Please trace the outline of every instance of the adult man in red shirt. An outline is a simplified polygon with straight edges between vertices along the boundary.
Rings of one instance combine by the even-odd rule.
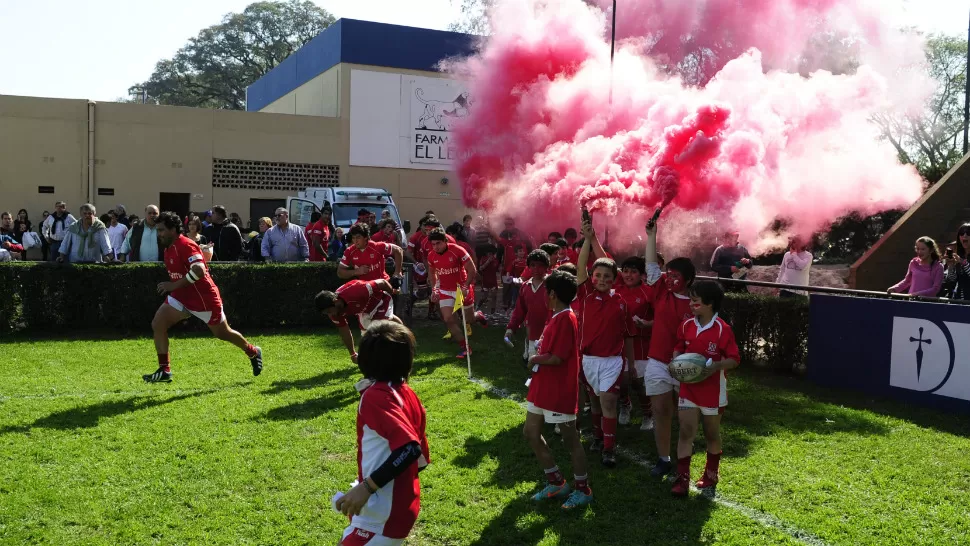
[[[469,350],[466,344],[461,326],[453,312],[458,290],[462,291],[463,299],[469,295],[471,281],[477,277],[477,269],[468,253],[458,245],[447,242],[446,235],[442,229],[437,228],[427,236],[433,250],[428,254],[429,276],[429,284],[435,287],[431,297],[432,301],[439,303],[443,319],[451,332],[453,339],[457,340],[461,349],[458,358],[465,359]],[[474,306],[465,302],[463,309],[466,324],[472,320]]]
[[[594,264],[591,276],[586,273],[592,244],[598,245],[591,221],[583,219],[584,244],[579,257],[577,281],[578,285],[577,297],[580,320],[580,345],[583,373],[589,390],[594,433],[594,441],[591,447],[592,452],[602,449],[602,464],[610,468],[616,465],[615,451],[617,419],[617,405],[624,367],[633,359],[633,349],[631,341],[633,327],[631,317],[623,299],[612,290],[617,271],[615,262],[608,258],[599,258]]]
[[[326,249],[327,241],[329,241],[329,225],[324,223],[324,216],[319,212],[315,212],[311,215],[310,222],[305,229],[305,235],[309,245],[309,261],[314,262],[319,262],[326,261],[327,254]]]
[[[342,340],[350,355],[353,362],[357,363],[357,354],[352,333],[346,318],[351,315],[357,315],[362,331],[367,329],[374,320],[390,320],[396,322],[401,322],[393,313],[393,289],[388,281],[381,279],[369,281],[351,280],[340,287],[334,292],[322,291],[315,296],[315,303],[318,310],[328,315],[338,328]]]
[[[159,367],[154,373],[143,375],[145,382],[171,382],[168,329],[190,316],[194,316],[205,322],[217,338],[231,343],[244,351],[251,362],[253,375],[257,377],[261,373],[263,366],[261,349],[249,343],[241,334],[230,327],[226,319],[219,291],[209,275],[201,250],[197,243],[181,234],[182,224],[177,214],[172,212],[163,212],[156,221],[157,233],[160,243],[165,247],[164,262],[171,281],[157,284],[157,290],[160,295],[168,294],[166,301],[160,306],[152,322]]]
[[[522,357],[526,360],[536,354],[538,343],[549,316],[549,310],[547,306],[547,295],[544,282],[548,272],[550,263],[550,256],[541,250],[534,250],[529,255],[527,260],[531,278],[521,285],[516,303],[505,334],[506,339],[511,339],[517,329],[522,326],[524,321],[527,325],[527,337],[525,353]]]
[[[381,279],[390,280],[393,287],[399,289],[402,276],[402,270],[403,252],[399,246],[387,243],[370,241],[370,228],[365,224],[358,223],[350,228],[349,233],[351,240],[351,245],[347,247],[338,266],[338,277],[342,279],[354,279],[366,281]],[[395,270],[393,278],[387,274],[385,263],[386,257],[393,257]]]

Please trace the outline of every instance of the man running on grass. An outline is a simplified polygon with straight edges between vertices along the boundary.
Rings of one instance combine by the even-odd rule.
[[[191,315],[206,322],[213,334],[219,339],[229,342],[243,350],[250,359],[253,375],[258,376],[263,369],[261,349],[249,343],[241,334],[230,327],[223,311],[220,293],[209,274],[199,246],[195,242],[181,234],[182,225],[178,215],[172,212],[164,212],[157,218],[157,232],[160,243],[165,247],[164,261],[171,282],[158,283],[157,290],[160,295],[169,294],[166,300],[159,308],[152,322],[159,367],[154,373],[143,375],[145,382],[172,382],[170,365],[168,329]]]

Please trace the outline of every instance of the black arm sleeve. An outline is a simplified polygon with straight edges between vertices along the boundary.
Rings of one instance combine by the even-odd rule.
[[[381,488],[403,472],[407,468],[418,460],[422,454],[421,447],[418,442],[413,441],[393,451],[386,461],[376,470],[370,474],[370,478],[374,481],[378,488]]]

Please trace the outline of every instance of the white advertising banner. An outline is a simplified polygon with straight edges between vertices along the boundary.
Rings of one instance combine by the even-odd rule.
[[[458,159],[457,150],[451,140],[453,124],[457,121],[468,116],[471,103],[468,93],[458,81],[447,79],[406,77],[406,85],[402,86],[402,90],[407,90],[410,119],[410,131],[411,147],[409,157],[410,163],[447,165],[451,165]]]
[[[360,70],[351,70],[350,164],[356,166],[392,167],[413,169],[450,170],[458,157],[451,131],[456,121],[469,115],[472,102],[461,82],[447,78],[432,78],[401,74]]]

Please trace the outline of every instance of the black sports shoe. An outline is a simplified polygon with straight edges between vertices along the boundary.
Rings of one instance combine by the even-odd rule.
[[[164,382],[168,383],[172,382],[172,375],[170,371],[165,371],[163,367],[159,367],[154,373],[150,374],[146,374],[142,376],[144,381],[149,383],[153,383]]]
[[[261,348],[257,346],[255,349],[257,354],[250,358],[252,367],[253,376],[259,376],[262,371],[263,367],[262,358],[262,353]]]
[[[653,468],[650,473],[653,478],[662,478],[667,475],[671,473],[673,469],[672,461],[665,461],[659,458],[657,462]]]
[[[610,468],[614,468],[616,465],[616,457],[614,451],[603,451],[602,456],[602,462],[603,466]]]
[[[603,440],[598,438],[594,438],[589,448],[590,451],[593,452],[601,451],[603,448]]]

